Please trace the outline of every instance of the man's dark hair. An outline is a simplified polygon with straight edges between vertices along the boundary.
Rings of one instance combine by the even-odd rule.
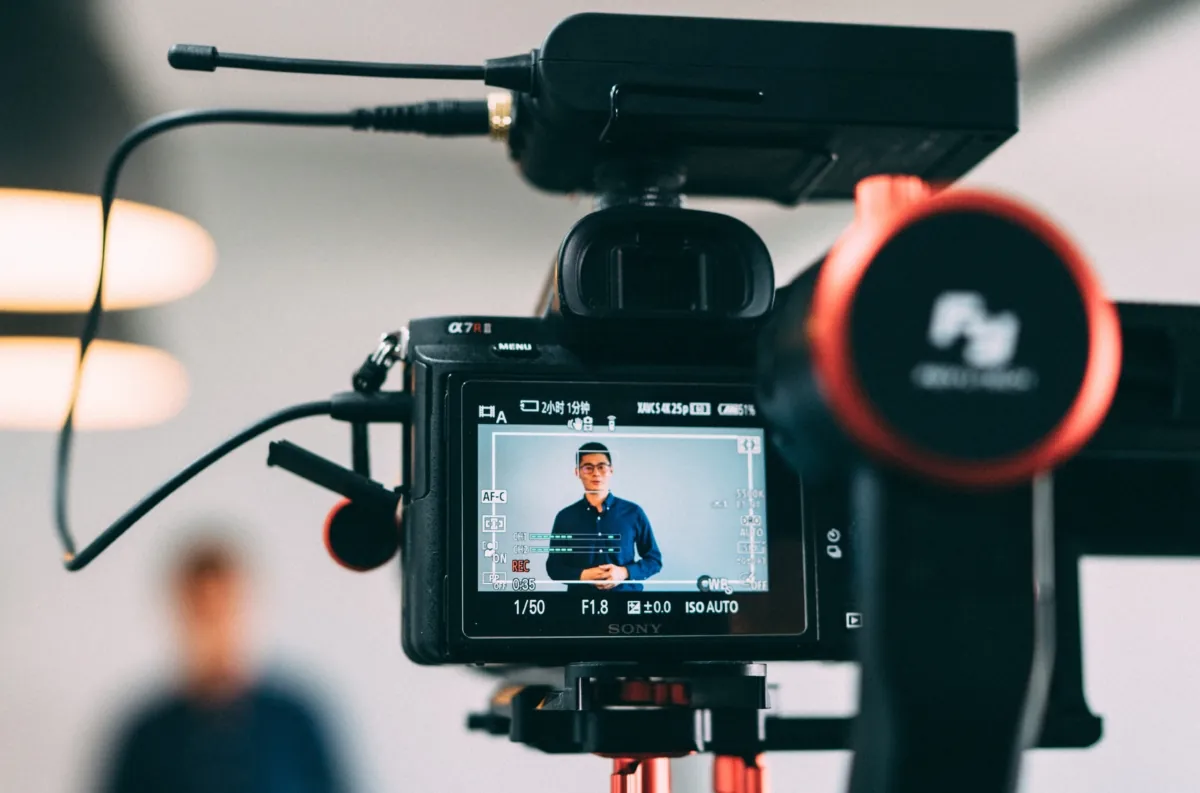
[[[215,538],[207,538],[191,544],[177,559],[174,570],[174,578],[178,585],[184,588],[188,588],[205,580],[230,578],[241,572],[243,567],[237,551],[231,544]]]
[[[610,466],[612,462],[611,454],[606,446],[597,442],[589,442],[584,444],[578,449],[576,457],[576,465],[579,465],[583,456],[589,454],[604,454],[608,460]]]

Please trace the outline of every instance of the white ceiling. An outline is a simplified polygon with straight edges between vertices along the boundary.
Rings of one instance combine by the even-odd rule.
[[[1104,57],[1089,70],[1061,83],[1027,118],[1020,133],[974,171],[967,181],[1004,188],[1038,204],[1060,222],[1089,252],[1110,293],[1120,299],[1200,303],[1200,207],[1196,190],[1200,165],[1200,5],[1193,4],[1159,23],[1153,31]]]

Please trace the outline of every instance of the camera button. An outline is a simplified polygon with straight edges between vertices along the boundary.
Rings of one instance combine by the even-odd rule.
[[[508,358],[535,358],[540,355],[540,351],[536,345],[528,342],[496,342],[491,345],[491,352],[496,356]]]

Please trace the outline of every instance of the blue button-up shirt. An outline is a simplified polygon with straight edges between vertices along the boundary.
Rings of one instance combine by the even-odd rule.
[[[579,581],[582,570],[606,564],[622,566],[628,570],[629,579],[610,590],[641,591],[644,585],[635,582],[649,578],[662,569],[662,557],[646,514],[637,504],[614,496],[610,493],[602,504],[603,510],[597,510],[585,497],[560,511],[555,518],[547,563],[547,573],[554,580]]]

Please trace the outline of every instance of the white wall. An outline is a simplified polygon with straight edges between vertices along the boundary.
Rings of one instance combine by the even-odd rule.
[[[222,256],[214,280],[196,296],[155,312],[163,343],[185,363],[192,379],[192,398],[183,415],[165,426],[117,435],[83,436],[77,448],[73,512],[81,541],[223,435],[284,404],[340,391],[379,333],[413,317],[442,313],[527,313],[559,236],[584,207],[529,192],[488,143],[463,144],[327,133],[218,130],[182,133],[166,147],[173,172],[160,177],[179,186],[175,206],[202,221],[217,237]],[[51,436],[5,433],[0,445],[0,791],[63,793],[86,790],[115,705],[167,668],[171,644],[160,601],[161,560],[190,526],[207,519],[234,525],[247,537],[259,562],[263,642],[298,664],[325,689],[365,791],[486,788],[493,792],[603,790],[605,762],[592,758],[548,757],[463,730],[464,714],[482,703],[490,687],[462,670],[417,668],[399,650],[397,586],[389,570],[355,577],[328,562],[319,538],[320,523],[332,497],[286,474],[265,468],[265,442],[253,445],[200,476],[82,574],[62,573],[50,523]],[[1022,133],[972,178],[1019,192],[1046,207],[1084,242],[1116,297],[1200,302],[1200,278],[1194,271],[1200,239],[1193,185],[1200,171],[1200,111],[1196,107],[1200,15],[1194,12],[1071,85],[1027,115]],[[1200,707],[1200,614],[1189,607],[1200,590],[1200,569],[1193,562],[1088,562],[1084,582],[1088,690],[1093,708],[1107,718],[1106,742],[1091,752],[1037,753],[1030,762],[1029,791],[1193,791],[1199,768],[1194,714]],[[854,673],[842,667],[778,669],[788,710],[847,712],[853,705]],[[800,210],[790,222],[762,226],[784,276],[810,261],[834,235],[845,213]],[[839,789],[848,764],[843,752],[775,757],[775,785],[821,792]],[[349,456],[345,427],[314,419],[274,433],[343,461]],[[374,453],[379,479],[396,477],[396,437],[380,429]]]

